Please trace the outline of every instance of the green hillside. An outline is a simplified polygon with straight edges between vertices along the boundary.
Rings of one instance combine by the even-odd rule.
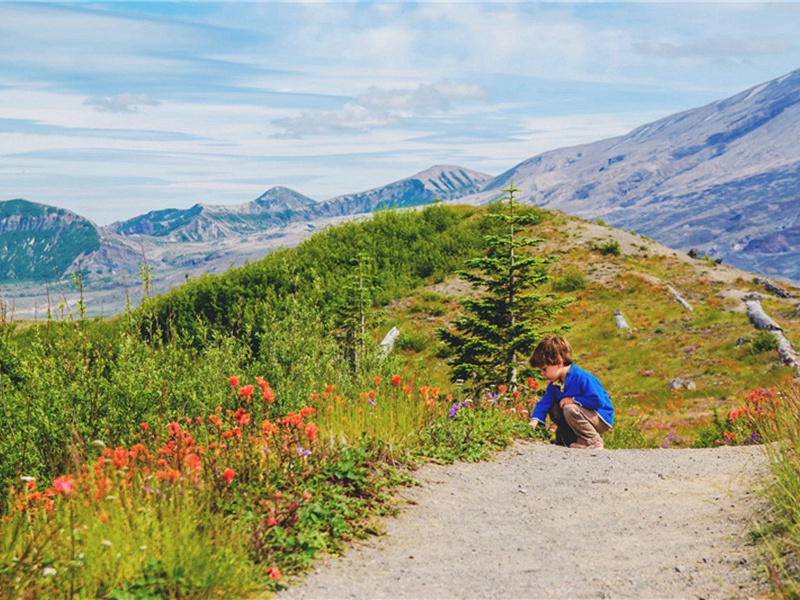
[[[78,256],[97,250],[100,246],[99,232],[92,223],[68,211],[22,200],[0,201],[0,281],[53,281],[68,268]]]
[[[10,499],[0,521],[0,585],[22,597],[45,597],[68,587],[79,597],[124,597],[136,593],[167,597],[242,597],[255,590],[277,589],[281,576],[308,570],[318,552],[336,552],[344,541],[373,531],[368,516],[392,510],[387,492],[404,481],[400,468],[426,460],[478,460],[518,439],[543,434],[527,426],[529,410],[542,392],[537,381],[481,389],[451,381],[449,349],[437,340],[436,328],[447,328],[464,309],[459,300],[477,293],[456,274],[468,259],[487,253],[487,237],[503,235],[502,222],[488,215],[503,208],[432,205],[418,211],[377,213],[372,220],[325,229],[300,245],[221,275],[202,277],[108,321],[83,319],[22,324],[0,312],[0,429],[0,485]],[[543,240],[528,252],[553,258],[546,267],[550,277],[535,292],[572,301],[543,329],[565,329],[581,365],[599,376],[618,408],[614,429],[605,436],[607,448],[741,444],[754,431],[728,415],[747,400],[775,397],[754,388],[790,388],[796,371],[782,364],[771,334],[754,330],[744,310],[744,295],[759,291],[765,311],[781,325],[788,340],[800,339],[796,288],[788,299],[768,294],[750,275],[705,259],[696,260],[640,236],[549,211],[520,207],[534,222],[518,234]],[[386,355],[378,343],[393,326],[401,331],[393,350]],[[109,543],[118,551],[116,562],[106,560]],[[618,329],[617,312],[630,327]],[[43,578],[42,564],[56,572]],[[670,387],[679,377],[688,387]]]

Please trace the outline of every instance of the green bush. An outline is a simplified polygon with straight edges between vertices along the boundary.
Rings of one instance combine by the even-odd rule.
[[[610,255],[617,256],[621,255],[621,247],[618,241],[614,240],[609,240],[604,243],[600,244],[595,244],[594,249],[598,252],[604,255]]]
[[[770,331],[763,330],[759,331],[752,343],[750,350],[752,354],[760,354],[777,350],[779,346],[778,339]]]
[[[395,344],[396,349],[402,351],[422,352],[429,346],[431,339],[422,333],[417,332],[413,332],[402,331]]]
[[[584,274],[578,271],[570,271],[554,279],[552,286],[554,291],[563,292],[570,292],[585,289],[587,285],[587,280]]]

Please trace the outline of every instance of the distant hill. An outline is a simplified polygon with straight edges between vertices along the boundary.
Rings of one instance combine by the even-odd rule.
[[[22,280],[53,281],[57,276],[65,274],[71,265],[101,248],[100,233],[93,223],[67,210],[38,204],[20,199],[0,202],[0,281],[18,281]]]
[[[307,214],[317,203],[313,200],[286,187],[273,187],[255,200],[246,204],[227,206],[217,206],[197,204],[188,209],[169,209],[151,212],[123,222],[114,223],[106,228],[106,232],[125,236],[136,235],[151,236],[175,242],[194,242],[211,241],[283,226],[294,221],[307,218]]]
[[[483,193],[471,198],[470,202],[487,202],[512,180],[522,190],[520,200],[587,218],[601,217],[608,224],[642,233],[676,249],[687,250],[694,247],[740,268],[800,281],[800,93],[800,69],[721,101],[646,124],[623,136],[541,154],[523,162],[488,183]]]
[[[251,203],[231,206],[214,206],[199,204],[185,210],[171,209],[156,211],[122,222],[112,224],[105,229],[108,233],[126,236],[137,235],[150,236],[176,242],[200,242],[217,240],[284,227],[290,223],[368,213],[384,208],[402,208],[427,204],[435,199],[452,200],[477,191],[492,178],[488,175],[457,166],[435,166],[408,178],[363,192],[339,196],[323,202],[318,202],[286,187],[273,187]]]

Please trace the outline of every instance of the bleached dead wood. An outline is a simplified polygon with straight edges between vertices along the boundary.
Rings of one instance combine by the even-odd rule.
[[[748,317],[757,329],[769,331],[778,341],[778,352],[783,363],[795,369],[800,373],[800,362],[796,351],[792,344],[785,336],[781,327],[765,313],[761,304],[761,298],[759,294],[755,293],[746,295],[744,299],[747,309]]]
[[[744,297],[744,300],[747,310],[748,317],[755,327],[760,330],[782,331],[781,327],[765,313],[761,304],[761,296],[756,293],[751,293]]]
[[[668,290],[669,290],[680,304],[689,311],[693,311],[692,307],[671,285],[667,285]]]
[[[615,319],[616,325],[619,330],[629,330],[630,328],[620,310],[615,310]]]
[[[381,342],[380,345],[383,352],[384,356],[388,355],[392,350],[396,341],[400,334],[399,329],[395,326],[388,332]]]

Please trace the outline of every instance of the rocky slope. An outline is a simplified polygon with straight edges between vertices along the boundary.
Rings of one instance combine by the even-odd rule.
[[[627,135],[545,153],[523,162],[488,183],[483,193],[470,197],[471,202],[488,202],[512,181],[521,191],[520,200],[587,218],[601,217],[608,224],[642,233],[674,248],[688,250],[693,247],[743,269],[800,281],[800,144],[800,70],[728,98],[639,127]]]
[[[17,199],[0,203],[0,281],[27,279],[53,279],[57,273],[64,274],[75,261],[79,261],[100,248],[100,236],[96,227],[89,221],[69,211]]]

